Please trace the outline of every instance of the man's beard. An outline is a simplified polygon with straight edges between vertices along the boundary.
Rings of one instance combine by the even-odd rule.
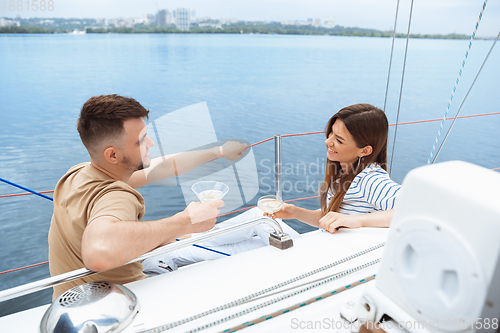
[[[142,170],[149,167],[150,163],[150,161],[149,160],[146,166],[142,161],[136,165],[132,164],[130,157],[126,156],[125,155],[121,161],[121,163],[125,164],[135,171],[133,172],[137,171]]]

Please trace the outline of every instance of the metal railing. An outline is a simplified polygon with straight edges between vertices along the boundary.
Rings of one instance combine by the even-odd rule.
[[[219,229],[206,232],[196,236],[160,247],[124,264],[125,265],[144,260],[145,259],[176,250],[215,238],[263,223],[267,224],[273,228],[275,234],[280,238],[285,235],[279,223],[268,217],[263,216],[251,220]],[[30,283],[9,289],[0,292],[0,302],[5,301],[46,289],[51,287],[102,272],[91,271],[85,268],[80,269]]]
[[[281,171],[281,141],[282,137],[281,134],[277,134],[274,136],[275,146],[275,171],[274,169],[275,175],[275,189],[276,197],[280,200],[282,200],[282,192]]]

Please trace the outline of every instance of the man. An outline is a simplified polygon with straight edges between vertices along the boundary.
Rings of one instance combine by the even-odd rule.
[[[229,142],[220,147],[159,158],[150,161],[148,151],[154,144],[147,134],[147,128],[144,120],[150,112],[134,99],[115,95],[91,97],[83,106],[76,126],[82,141],[90,155],[90,163],[82,163],[70,169],[57,184],[54,194],[54,211],[49,232],[49,263],[51,275],[56,275],[84,267],[90,270],[104,272],[54,287],[54,299],[70,288],[86,282],[103,280],[122,284],[146,278],[142,271],[141,262],[120,266],[155,248],[168,244],[183,236],[210,230],[214,225],[220,208],[225,203],[221,200],[205,203],[191,202],[185,210],[169,217],[154,221],[140,221],[145,212],[143,197],[134,189],[160,179],[184,173],[202,164],[223,156],[232,159],[240,158],[247,145],[234,142]]]

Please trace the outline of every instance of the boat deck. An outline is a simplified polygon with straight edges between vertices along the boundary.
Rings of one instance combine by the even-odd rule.
[[[140,310],[132,323],[122,332],[131,333],[139,332],[184,319],[267,288],[349,256],[386,241],[388,229],[382,228],[363,228],[361,229],[342,229],[334,234],[317,231],[305,234],[301,238],[294,240],[294,247],[286,250],[280,250],[269,246],[236,255],[185,267],[174,272],[125,285],[135,293],[140,304]],[[361,294],[364,284],[344,292],[246,328],[245,331],[265,332],[269,331],[278,332],[307,330],[349,332],[348,324],[339,317],[339,307],[348,300],[356,300]],[[221,332],[264,316],[268,317],[272,313],[360,280],[376,273],[377,264],[284,300],[204,330],[206,332]],[[39,323],[49,304],[1,318],[0,323],[5,331],[39,332]],[[281,295],[277,294],[209,315],[169,330],[171,332],[185,332],[234,314]],[[299,281],[284,288],[310,281],[361,265],[381,257],[383,252],[381,248]]]

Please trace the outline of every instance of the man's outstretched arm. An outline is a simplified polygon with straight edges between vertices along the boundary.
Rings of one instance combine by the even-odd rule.
[[[148,184],[167,178],[184,174],[192,170],[201,165],[222,157],[232,160],[240,158],[248,145],[233,141],[229,141],[220,147],[216,147],[204,150],[184,152],[173,155],[169,155],[152,159],[149,167],[145,169],[134,172],[127,183],[134,188],[139,188]]]
[[[215,225],[216,217],[220,212],[219,208],[223,206],[223,201],[219,200],[205,203],[193,202],[183,211],[171,217],[153,221],[122,221],[112,216],[100,216],[90,222],[83,233],[82,244],[82,260],[88,269],[94,271],[103,271],[120,266],[160,246],[165,245],[186,234],[202,232],[209,230]]]

